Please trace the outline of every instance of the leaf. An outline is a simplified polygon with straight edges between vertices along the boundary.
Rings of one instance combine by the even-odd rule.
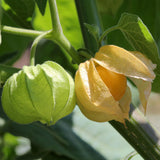
[[[1,36],[1,25],[2,17],[2,13],[1,0],[0,1],[0,46],[1,44],[2,39]]]
[[[160,65],[160,62],[158,50],[156,43],[147,27],[144,24],[140,18],[136,15],[133,14],[123,13],[118,23],[118,26],[119,28],[122,32],[126,38],[133,47],[135,50],[139,51],[144,54],[150,59],[153,61],[151,62],[158,64],[158,68],[157,66],[158,69]],[[160,75],[160,70],[157,69],[157,71]]]
[[[18,144],[18,142],[17,137],[14,136],[8,133],[6,133],[3,137],[3,147],[2,152],[3,156],[2,160],[3,158],[8,160],[15,159],[16,155],[15,149]]]
[[[91,24],[84,23],[85,27],[87,28],[89,32],[94,38],[97,42],[98,44],[98,39],[100,34],[100,30],[99,30],[98,26],[94,25],[89,25]]]
[[[47,0],[35,0],[35,1],[37,4],[40,11],[42,15],[44,15],[47,2]]]
[[[75,48],[81,48],[83,42],[80,28],[77,14],[76,9],[74,4],[74,0],[67,1],[65,0],[58,0],[57,3],[60,20],[63,30],[64,34],[71,43]],[[36,5],[35,12],[35,14],[32,21],[33,28],[37,30],[50,30],[52,27],[52,25],[50,11],[48,2],[47,1],[45,12],[43,16]]]
[[[69,116],[60,121],[54,125],[49,127],[41,124],[39,123],[33,123],[29,125],[20,125],[9,120],[8,119],[3,111],[0,102],[0,117],[7,121],[6,122],[1,128],[1,133],[9,132],[10,133],[16,136],[21,136],[30,139],[32,146],[32,153],[36,154],[41,153],[45,153],[42,155],[46,155],[48,153],[52,153],[57,155],[58,156],[67,157],[68,159],[77,160],[83,160],[81,159],[88,160],[105,160],[98,152],[86,143],[76,135],[73,131],[71,127],[70,120],[71,116]],[[0,89],[0,94],[1,96],[2,89]]]
[[[76,108],[73,115],[73,129],[75,132],[77,134],[89,144],[98,150],[106,159],[111,160],[119,160],[126,155],[132,151],[133,151],[133,149],[109,123],[99,123],[88,120],[80,111],[78,108]],[[124,147],[119,147],[122,146]]]
[[[55,154],[54,152],[43,153],[43,152],[36,154],[32,152],[30,152],[21,156],[19,156],[15,159],[18,160],[33,160],[38,159],[42,157],[43,157],[42,160],[73,160],[65,156]]]
[[[0,46],[0,63],[11,64],[13,64],[21,55],[28,46],[31,41],[31,38],[30,38],[19,36],[14,35],[5,33],[3,31],[2,36],[2,44]],[[8,13],[8,12],[3,9],[3,14],[2,25],[6,25],[11,26],[18,27],[16,23]],[[4,2],[3,5],[3,7],[7,8],[4,6]]]
[[[124,0],[97,0],[97,3],[99,11],[105,13],[106,15],[106,13],[110,15],[115,15],[121,6]]]
[[[0,62],[2,63],[9,64],[13,64],[21,55],[28,46],[30,41],[32,40],[29,38],[19,36],[11,35],[4,33],[2,33],[2,43],[0,47]]]
[[[25,27],[26,28],[31,28],[31,25],[29,21],[31,21],[32,16],[34,11],[34,7],[35,3],[34,0],[13,0],[15,1],[9,0],[4,0],[6,4],[8,4],[10,7],[9,11],[8,9],[8,14],[13,18],[15,22],[21,26]]]
[[[0,64],[0,87],[4,84],[7,79],[13,74],[19,71],[19,69],[4,65]]]

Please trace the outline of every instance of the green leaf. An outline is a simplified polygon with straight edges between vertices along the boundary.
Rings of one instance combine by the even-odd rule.
[[[122,32],[126,38],[133,47],[135,50],[139,51],[144,54],[150,59],[153,61],[151,62],[158,64],[158,68],[159,68],[160,62],[158,50],[157,46],[154,39],[151,34],[147,27],[144,24],[140,18],[136,15],[133,14],[123,13],[118,23],[118,26],[119,28]],[[157,71],[160,75],[160,70],[157,69]]]
[[[89,144],[92,146],[107,159],[110,160],[120,160],[126,156],[126,155],[134,150],[130,144],[112,127],[109,123],[104,123],[94,122],[87,119],[81,112],[77,107],[74,111],[73,118],[73,129],[75,132],[77,134]],[[138,160],[142,160],[142,158],[138,157]],[[122,146],[124,147],[119,147]]]
[[[42,15],[44,15],[47,2],[47,0],[35,0],[35,1],[37,4],[40,11]]]
[[[106,13],[110,15],[114,15],[113,16],[115,15],[122,4],[124,0],[97,0],[97,3],[99,11],[106,14]]]
[[[78,20],[78,18],[76,10],[74,3],[74,0],[67,1],[65,0],[58,0],[57,3],[60,20],[63,30],[64,34],[71,43],[75,48],[81,48],[83,42],[80,28]],[[35,14],[33,18],[32,25],[33,23],[33,28],[37,30],[49,30],[52,28],[52,24],[51,19],[49,6],[48,1],[46,5],[45,13],[43,16],[36,5],[35,12]]]
[[[8,14],[12,17],[17,24],[26,28],[31,28],[31,24],[30,23],[34,10],[35,3],[34,0],[13,0],[15,1],[9,0],[4,0],[6,4],[8,4],[10,8],[11,9],[7,10]]]
[[[43,152],[35,154],[36,153],[30,152],[25,154],[21,156],[19,156],[15,159],[18,160],[31,160],[40,159],[42,157],[44,158],[41,160],[73,160],[69,158],[68,157],[56,154],[53,152],[43,153]]]
[[[0,46],[0,63],[11,64],[13,64],[21,55],[28,46],[31,40],[30,38],[8,34],[2,32],[2,42]],[[11,26],[18,27],[16,23],[8,13],[7,9],[5,11],[3,8],[3,14],[2,25],[6,25]],[[4,8],[7,8],[4,4],[6,4],[2,1],[4,3],[2,3]]]
[[[2,38],[1,37],[1,25],[2,17],[2,13],[1,0],[0,1],[0,46],[1,44],[2,39],[1,41]]]
[[[28,47],[29,43],[31,40],[30,38],[22,37],[13,35],[5,34],[7,33],[2,33],[2,43],[0,47],[0,62],[2,63],[9,64],[13,64],[19,57],[20,59],[20,57],[27,47]]]
[[[15,68],[8,66],[0,64],[0,87],[4,84],[7,79],[13,74],[19,71],[19,69],[17,68]]]
[[[0,113],[1,118],[5,119],[6,121],[1,129],[1,133],[9,132],[10,133],[16,136],[20,136],[25,137],[29,139],[32,145],[32,153],[36,154],[41,153],[45,153],[42,155],[45,155],[50,152],[51,153],[52,152],[57,155],[67,157],[68,159],[77,160],[87,159],[88,160],[104,160],[104,158],[94,149],[77,136],[73,131],[71,127],[70,120],[71,117],[69,116],[60,121],[54,125],[49,127],[50,126],[46,126],[39,123],[35,123],[28,125],[20,125],[11,121],[9,121],[2,109],[1,104],[0,102]],[[0,92],[2,92],[2,89],[0,89]]]
[[[10,160],[15,159],[16,155],[15,149],[18,144],[18,142],[17,137],[14,136],[8,133],[6,133],[3,138],[3,147],[2,151],[3,157],[2,159]]]
[[[99,26],[93,25],[89,25],[91,24],[84,23],[85,27],[87,28],[90,33],[94,38],[97,42],[98,44],[99,34],[100,36],[100,31],[98,27]]]

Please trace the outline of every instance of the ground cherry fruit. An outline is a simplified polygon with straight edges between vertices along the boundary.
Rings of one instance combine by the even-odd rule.
[[[121,74],[116,73],[106,69],[107,68],[101,67],[103,66],[98,65],[96,68],[101,78],[108,88],[109,88],[110,92],[116,101],[119,101],[123,96],[125,92],[127,85],[127,81],[125,76]]]

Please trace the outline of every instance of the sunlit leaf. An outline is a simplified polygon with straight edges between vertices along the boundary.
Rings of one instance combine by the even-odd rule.
[[[37,4],[40,11],[42,15],[44,15],[46,6],[47,0],[35,0],[35,1]]]
[[[147,27],[137,15],[132,14],[124,13],[121,17],[118,24],[119,29],[120,29],[125,36],[126,38],[133,47],[135,50],[139,51],[144,54],[150,59],[151,59],[153,63],[160,64],[160,62],[158,50],[156,43],[150,32]],[[157,69],[157,73],[158,72],[160,73],[160,69],[159,71]],[[159,69],[159,64],[158,67]]]
[[[57,2],[58,10],[60,18],[60,21],[63,29],[64,35],[68,38],[72,45],[76,48],[80,48],[82,45],[82,37],[80,28],[77,15],[75,6],[74,5],[74,1],[72,0],[68,1],[64,0],[58,0]],[[34,29],[39,30],[49,30],[52,28],[52,24],[51,20],[50,11],[48,3],[47,3],[44,16],[42,15],[37,6],[35,9],[35,14],[32,22],[33,26]]]

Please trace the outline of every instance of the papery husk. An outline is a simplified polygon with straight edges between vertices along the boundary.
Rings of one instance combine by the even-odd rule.
[[[148,100],[151,92],[151,82],[141,80],[141,79],[130,78],[137,87],[138,88],[140,100],[142,105],[144,109],[144,113],[146,113],[147,105]]]
[[[2,105],[5,112],[10,119],[18,123],[22,124],[26,124],[31,123],[35,121],[39,121],[43,123],[47,123],[48,125],[55,124],[58,120],[72,112],[75,106],[76,100],[75,95],[74,82],[70,75],[59,65],[56,63],[51,61],[47,61],[41,65],[31,66],[24,66],[22,70],[16,73],[9,78],[6,82],[3,88],[2,97]]]
[[[107,69],[112,71],[118,73],[125,75],[125,76],[135,78],[142,79],[146,81],[152,81],[155,77],[153,70],[155,67],[146,57],[141,54],[142,55],[137,55],[137,53],[135,53],[135,54],[120,47],[113,45],[106,45],[102,47],[101,47],[97,53],[96,52],[95,58],[94,60],[100,65],[101,65]]]
[[[128,119],[128,115],[124,114],[122,110],[119,105],[119,102],[115,101],[108,88],[102,80],[97,71],[95,65],[94,59],[89,60],[91,61],[86,61],[85,63],[81,63],[75,77],[75,87],[77,99],[77,102],[81,110],[86,117],[94,121],[101,122],[109,121],[111,120],[115,120],[124,123],[124,119]]]

